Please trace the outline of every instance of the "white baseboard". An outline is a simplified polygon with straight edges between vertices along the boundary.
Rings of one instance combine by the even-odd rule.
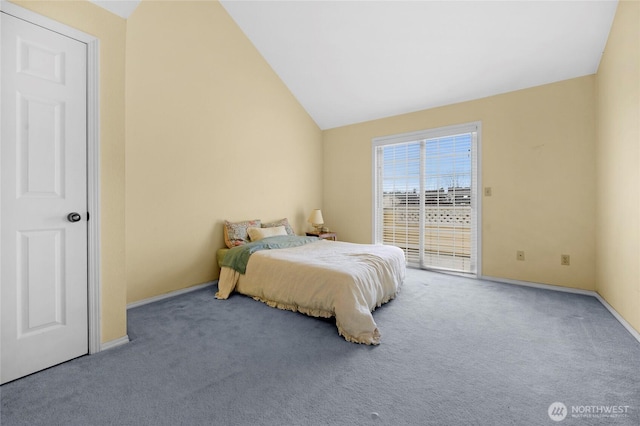
[[[162,300],[174,297],[183,294],[202,289],[210,286],[217,285],[218,280],[213,281],[194,286],[174,291],[142,300],[135,302],[133,302],[127,305],[127,310]]]
[[[592,291],[568,287],[551,285],[524,281],[487,276],[479,276],[478,278],[484,280],[507,284],[517,285],[569,293],[591,296],[597,299],[636,340],[640,343],[640,334],[596,291]],[[218,280],[175,291],[136,302],[127,305],[127,309],[131,309],[140,306],[194,291],[211,286],[217,285]],[[101,350],[105,350],[113,348],[129,342],[128,336],[127,336],[105,343],[101,345]]]
[[[510,279],[488,276],[480,276],[479,279],[501,283],[511,284],[543,289],[562,292],[586,295],[595,297],[597,294],[597,292],[593,291],[561,286],[545,284],[538,283],[518,280]]]
[[[640,343],[640,334],[598,293],[594,291],[585,290],[568,287],[536,283],[524,281],[500,278],[488,276],[480,276],[479,279],[501,283],[525,286],[555,291],[591,296],[597,299],[636,340]]]
[[[126,335],[122,337],[108,342],[102,343],[100,349],[102,351],[112,349],[119,346],[123,345],[130,342],[128,335]]]
[[[210,282],[175,291],[136,302],[127,305],[127,309],[133,308],[158,301],[204,288],[217,284],[217,280]],[[123,337],[107,342],[100,344],[100,351],[112,349],[131,342],[127,334]]]
[[[640,343],[640,334],[604,299],[600,294],[596,293],[595,297],[599,300],[602,305],[619,321],[636,340]]]

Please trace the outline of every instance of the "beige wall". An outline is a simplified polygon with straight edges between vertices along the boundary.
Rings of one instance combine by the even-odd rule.
[[[321,132],[217,2],[143,2],[128,22],[88,2],[15,0],[16,4],[100,38],[100,73],[101,107],[102,339],[104,343],[126,335],[126,303],[215,279],[214,251],[222,245],[222,220],[289,218],[298,232],[304,231],[309,210],[321,206],[327,223],[345,240],[364,243],[371,240],[371,138],[479,120],[482,124],[482,186],[492,186],[493,197],[483,197],[483,275],[598,290],[636,329],[640,330],[640,80],[638,43],[640,3],[621,1],[598,74],[484,99]],[[560,267],[559,253],[571,254],[572,266]],[[526,250],[526,262],[515,261],[515,250]],[[127,64],[125,101],[125,51]]]
[[[597,167],[597,290],[636,330],[640,331],[640,2],[620,1],[605,51],[597,75],[597,114],[598,122]]]
[[[223,222],[258,218],[267,221],[287,217],[298,232],[306,230],[305,220],[312,209],[320,206],[322,195],[322,133],[218,2],[143,2],[127,21],[127,92],[126,231],[128,301],[132,302],[215,279],[218,273],[214,260],[216,249],[223,246]]]
[[[324,195],[323,210],[325,221],[338,232],[341,239],[362,243],[371,242],[372,192],[372,162],[371,139],[376,137],[475,121],[482,121],[481,149],[483,186],[492,187],[493,196],[482,198],[482,274],[489,276],[594,290],[595,234],[595,142],[594,75],[459,104],[324,131]],[[560,254],[571,254],[571,266],[560,266]],[[526,261],[516,261],[516,250],[525,250]]]
[[[101,290],[102,342],[108,342],[126,335],[126,303],[124,206],[125,200],[124,175],[125,127],[125,82],[125,45],[126,21],[88,2],[50,1],[12,1],[20,6],[99,38],[100,43],[100,122],[101,191]]]

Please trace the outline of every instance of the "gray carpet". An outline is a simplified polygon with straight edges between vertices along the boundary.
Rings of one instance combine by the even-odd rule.
[[[2,386],[1,425],[472,425],[640,425],[640,345],[594,297],[479,281],[411,269],[399,297],[373,313],[382,334],[382,345],[375,347],[348,343],[337,334],[334,322],[272,308],[237,294],[224,302],[214,299],[215,288],[208,288],[130,310],[128,317],[131,343],[96,355],[83,357]],[[569,414],[563,421],[553,421],[547,411],[553,402],[562,402]],[[602,413],[613,409],[618,415]]]

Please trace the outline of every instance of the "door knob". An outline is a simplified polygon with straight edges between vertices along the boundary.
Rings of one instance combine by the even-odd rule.
[[[73,212],[68,214],[67,219],[71,222],[77,222],[81,220],[81,216],[80,214],[76,212]]]

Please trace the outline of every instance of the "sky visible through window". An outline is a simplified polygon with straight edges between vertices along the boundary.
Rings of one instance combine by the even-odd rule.
[[[442,189],[446,192],[451,188],[471,188],[471,157],[472,137],[470,133],[465,134],[385,146],[383,153],[383,193],[414,192],[420,192],[421,173],[420,169],[421,157],[421,148],[424,142],[424,173],[422,177],[425,191],[431,191]]]

